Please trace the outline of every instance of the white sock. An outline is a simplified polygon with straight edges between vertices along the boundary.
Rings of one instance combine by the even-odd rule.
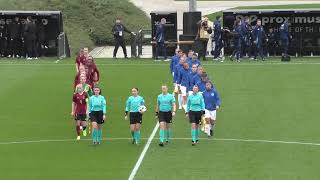
[[[207,127],[207,133],[210,137],[211,136],[210,132],[211,128],[211,124],[208,124]]]
[[[183,107],[182,106],[182,98],[181,94],[178,94],[178,98],[179,108]]]

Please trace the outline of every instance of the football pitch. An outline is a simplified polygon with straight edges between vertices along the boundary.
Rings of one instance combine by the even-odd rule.
[[[191,146],[190,126],[181,109],[177,114],[171,128],[172,138],[170,144],[158,147],[158,131],[153,139],[135,175],[134,180],[194,180],[198,179],[219,180],[318,180],[320,176],[319,168],[320,164],[319,114],[320,100],[320,58],[300,58],[286,64],[274,59],[264,62],[252,62],[246,61],[239,63],[227,61],[223,63],[213,62],[202,62],[220,95],[222,105],[217,114],[217,122],[214,137],[209,139],[202,133],[199,144]],[[154,116],[155,103],[162,84],[172,85],[168,62],[155,62],[151,60],[143,60],[117,61],[101,59],[96,61],[100,74],[102,92],[107,100],[107,120],[103,128],[103,143],[99,146],[92,146],[89,135],[77,142],[74,122],[70,116],[73,85],[75,73],[74,58],[55,63],[55,60],[42,60],[37,62],[0,60],[0,78],[1,82],[0,95],[1,104],[0,123],[0,179],[5,180],[66,180],[123,180],[128,179],[150,136],[157,122]],[[140,145],[132,145],[130,141],[129,124],[124,118],[124,105],[132,87],[138,87],[148,109],[143,118],[141,133],[143,139]]]

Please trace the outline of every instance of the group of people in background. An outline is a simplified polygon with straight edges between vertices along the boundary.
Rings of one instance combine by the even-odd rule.
[[[176,53],[172,58],[170,65],[170,71],[173,77],[174,92],[178,99],[178,109],[183,109],[186,115],[189,119],[191,126],[191,133],[192,145],[195,145],[199,140],[200,122],[202,126],[201,130],[202,129],[208,136],[208,137],[212,136],[216,119],[216,110],[220,108],[220,98],[217,91],[201,63],[198,58],[197,54],[193,50],[189,50],[188,54],[183,53],[181,49],[177,49],[175,53]]]
[[[29,60],[33,59],[37,59],[44,54],[44,52],[48,47],[45,41],[45,36],[44,27],[42,23],[37,21],[37,22],[33,20],[31,16],[28,16],[24,24],[17,16],[11,21],[7,24],[0,24],[0,57],[17,58],[26,58]]]
[[[218,60],[222,62],[224,59],[222,49],[227,46],[232,47],[233,51],[231,54],[230,58],[233,62],[234,58],[238,62],[240,62],[241,58],[247,57],[252,60],[257,60],[259,56],[263,61],[267,57],[276,55],[277,49],[281,49],[281,55],[285,57],[288,56],[289,41],[291,37],[289,32],[289,28],[290,22],[286,21],[279,27],[279,31],[277,34],[274,30],[275,27],[269,27],[266,31],[262,25],[260,18],[256,21],[256,25],[252,26],[248,16],[243,19],[235,19],[233,29],[223,28],[221,23],[222,17],[218,15],[213,23],[213,27],[210,27],[208,21],[208,17],[204,16],[202,20],[197,23],[198,31],[195,40],[195,45],[194,49],[198,52],[199,59],[206,60],[206,57],[210,52],[213,57],[213,60]],[[207,48],[208,42],[211,37],[212,43],[212,48],[211,53]]]
[[[239,19],[235,20],[233,30],[231,33],[233,35],[234,51],[232,52],[231,59],[232,60],[235,58],[237,62],[240,62],[240,59],[245,56],[253,60],[257,60],[258,55],[262,60],[265,60],[265,57],[276,54],[276,47],[281,46],[282,56],[287,58],[288,54],[289,40],[291,36],[289,32],[289,22],[285,21],[279,28],[279,34],[274,33],[274,27],[269,27],[268,31],[265,30],[261,23],[261,19],[257,19],[255,26],[251,26],[250,23],[249,18],[245,17],[243,21]],[[277,43],[280,39],[280,44]]]

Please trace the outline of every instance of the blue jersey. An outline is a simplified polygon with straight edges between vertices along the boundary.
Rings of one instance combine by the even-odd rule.
[[[89,98],[89,112],[91,113],[93,111],[103,111],[104,115],[106,112],[106,101],[104,97],[100,95],[96,96],[97,95],[94,95]]]
[[[256,45],[257,44],[261,45],[264,37],[265,37],[265,33],[263,27],[261,26],[255,26],[253,30],[253,33],[254,41],[256,41]]]
[[[204,92],[206,89],[206,81],[201,81],[196,84],[197,85],[200,92]]]
[[[165,28],[164,30],[164,26],[163,24],[159,24],[157,25],[156,26],[156,35],[155,33],[156,41],[158,42],[162,42],[166,41],[164,39],[165,37],[164,32]]]
[[[195,72],[192,72],[192,70],[189,74],[190,84],[189,88],[186,90],[191,91],[192,91],[193,87],[195,84],[193,84],[193,80],[194,76],[195,76],[199,73]]]
[[[201,66],[201,62],[197,59],[192,60],[191,58],[190,60],[188,60],[189,67],[192,68],[192,65],[196,64],[198,66],[196,67]]]
[[[158,95],[157,102],[159,109],[159,111],[164,112],[168,112],[172,110],[173,106],[173,105],[175,102],[175,98],[172,94],[168,93],[169,94],[165,94],[161,93],[163,94]]]
[[[181,85],[182,86],[189,87],[190,85],[190,78],[189,80],[190,75],[189,75],[191,71],[190,69],[186,69],[182,68],[181,70],[180,68],[179,75],[177,83]]]
[[[281,24],[280,28],[279,32],[280,30],[280,39],[289,39],[289,27],[288,23],[284,22],[286,23]]]
[[[188,96],[186,112],[193,111],[204,111],[205,107],[203,96],[199,93],[195,94],[193,93],[189,96]]]
[[[197,85],[201,80],[201,76],[197,73],[198,74],[195,74],[192,78],[191,82],[191,86]]]
[[[205,105],[205,109],[209,110],[211,111],[216,110],[216,106],[220,106],[220,98],[216,90],[212,88],[212,89],[208,91],[209,90],[204,91],[203,94]]]
[[[174,70],[175,66],[179,63],[180,57],[176,55],[175,55],[173,56],[172,56],[170,64],[170,71],[171,73],[175,71]]]
[[[221,22],[217,20],[214,22],[214,38],[216,39],[220,39],[222,34]]]
[[[144,105],[144,101],[143,97],[139,96],[133,97],[135,96],[131,96],[127,99],[126,104],[126,106],[125,111],[134,112],[139,112],[139,107],[143,105]]]
[[[181,69],[183,69],[183,65],[179,63],[174,67],[174,79],[173,77],[174,83],[177,83],[178,81],[180,70]]]

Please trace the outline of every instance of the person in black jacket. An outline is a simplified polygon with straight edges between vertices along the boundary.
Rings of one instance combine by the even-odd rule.
[[[9,41],[9,53],[8,57],[12,57],[15,58],[15,57],[19,58],[21,55],[20,48],[21,50],[22,27],[22,23],[21,25],[19,17],[15,17],[13,22],[8,25]]]
[[[120,18],[118,18],[117,17],[116,22],[112,29],[112,32],[114,36],[115,42],[115,46],[113,54],[113,58],[116,58],[116,56],[119,46],[121,46],[123,50],[125,58],[127,58],[127,52],[125,44],[124,36],[124,32],[130,33],[134,35],[136,35],[135,34],[127,29],[121,22]]]
[[[31,59],[33,58],[38,59],[37,46],[37,42],[36,44],[37,39],[37,35],[36,37],[37,32],[37,28],[35,23],[33,22],[31,16],[27,17],[27,22],[24,29],[25,43],[25,44],[27,51],[27,59]]]
[[[5,24],[0,24],[0,56],[3,57],[7,55],[7,28]]]

